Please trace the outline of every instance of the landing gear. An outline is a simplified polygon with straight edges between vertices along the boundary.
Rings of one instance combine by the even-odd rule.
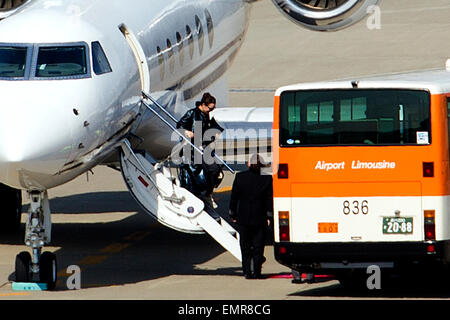
[[[56,257],[54,253],[48,252],[44,252],[41,257],[40,261],[39,270],[40,282],[46,283],[49,290],[53,290],[55,288],[57,279],[57,268]]]
[[[29,282],[30,280],[30,275],[31,257],[29,253],[24,251],[25,252],[22,252],[16,256],[15,266],[15,270],[16,282]]]
[[[51,241],[51,228],[50,209],[47,192],[45,191],[29,191],[31,201],[30,206],[30,210],[26,225],[25,236],[25,244],[32,249],[32,254],[26,252],[22,252],[16,256],[15,270],[16,278],[16,282],[37,282],[46,283],[49,290],[54,289],[56,285],[57,277],[57,269],[56,256],[50,252],[41,253],[43,247]]]
[[[0,184],[0,195],[3,200],[4,198],[4,206],[2,212],[3,217],[0,226],[1,230],[5,232],[12,233],[18,232],[20,229],[20,225],[22,210],[22,202],[21,191],[2,184]]]

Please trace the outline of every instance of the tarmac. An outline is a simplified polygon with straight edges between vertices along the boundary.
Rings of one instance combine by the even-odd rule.
[[[44,249],[55,252],[58,260],[59,279],[55,291],[12,291],[15,255],[27,249],[23,242],[23,231],[17,235],[0,235],[0,300],[7,300],[180,300],[327,300],[372,299],[377,300],[434,299],[450,299],[450,287],[437,284],[425,286],[407,286],[362,293],[346,291],[335,279],[313,284],[293,284],[289,270],[274,260],[273,247],[267,244],[265,254],[267,260],[263,268],[264,280],[247,280],[243,278],[240,263],[209,236],[184,234],[167,228],[151,219],[137,204],[127,190],[120,173],[104,166],[93,169],[94,174],[84,175],[62,186],[49,190],[50,203],[53,214],[52,244]],[[339,32],[321,33],[305,30],[284,18],[269,0],[254,2],[248,34],[243,46],[228,74],[230,89],[229,104],[234,107],[272,107],[274,90],[283,85],[301,82],[319,81],[368,75],[444,67],[446,59],[450,57],[450,2],[446,0],[385,0],[381,2],[380,29],[369,29],[365,20],[350,28]],[[228,176],[215,195],[223,214],[227,210],[232,177]],[[76,265],[80,268],[81,276],[80,289],[71,290],[69,267]],[[29,201],[24,197],[24,213]]]

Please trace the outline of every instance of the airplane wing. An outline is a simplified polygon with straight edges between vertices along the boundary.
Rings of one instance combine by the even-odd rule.
[[[216,153],[231,165],[244,163],[248,160],[248,156],[254,153],[260,153],[267,162],[270,162],[273,118],[273,108],[235,108],[219,108],[214,111],[212,115],[216,120],[225,130],[220,136],[216,144]]]

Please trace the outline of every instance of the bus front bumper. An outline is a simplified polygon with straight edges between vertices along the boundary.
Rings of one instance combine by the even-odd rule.
[[[427,263],[439,261],[447,263],[450,259],[450,241],[428,241],[426,242],[385,242],[335,243],[296,243],[286,242],[274,243],[275,258],[278,262],[295,270],[308,268],[317,269],[365,268],[370,265],[378,265],[382,268],[394,268],[402,265]]]

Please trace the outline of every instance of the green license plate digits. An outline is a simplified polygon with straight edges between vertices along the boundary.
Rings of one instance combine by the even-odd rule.
[[[383,234],[412,234],[413,232],[413,218],[411,217],[383,217]]]

